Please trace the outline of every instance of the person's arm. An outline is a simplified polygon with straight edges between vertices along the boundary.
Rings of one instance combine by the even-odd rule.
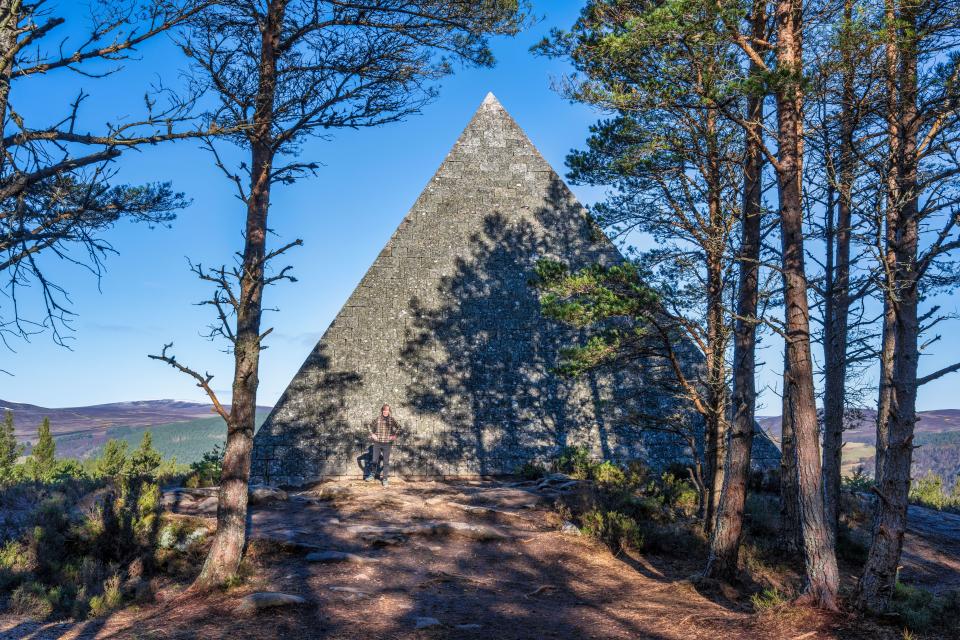
[[[401,427],[399,422],[394,419],[393,422],[393,436],[392,438],[394,441],[397,440],[400,435],[402,435],[403,431]]]

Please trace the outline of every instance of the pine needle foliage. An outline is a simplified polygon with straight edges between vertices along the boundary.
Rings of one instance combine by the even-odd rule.
[[[647,352],[653,317],[659,313],[658,294],[643,283],[636,267],[631,262],[612,266],[594,265],[572,272],[563,264],[546,258],[537,262],[535,286],[541,291],[541,309],[546,317],[582,329],[594,329],[583,344],[564,349],[558,370],[564,375],[575,376],[624,358],[631,358]]]

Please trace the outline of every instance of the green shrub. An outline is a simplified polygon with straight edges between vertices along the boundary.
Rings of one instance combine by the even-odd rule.
[[[931,628],[935,616],[940,614],[942,608],[940,600],[931,593],[925,590],[903,584],[898,582],[895,586],[894,593],[891,603],[891,610],[899,615],[908,629],[915,631],[925,631]]]
[[[213,449],[203,454],[200,460],[195,462],[190,465],[191,473],[185,483],[186,486],[195,488],[205,486],[214,486],[219,484],[221,479],[224,450],[222,446],[216,444]]]
[[[78,620],[87,618],[89,614],[89,598],[87,595],[86,587],[82,586],[78,589],[70,608],[70,616],[73,618]]]
[[[161,522],[161,492],[156,477],[178,471],[175,461],[165,462],[153,446],[150,434],[145,434],[137,449],[129,453],[126,441],[109,441],[98,458],[82,464],[74,459],[57,458],[48,422],[44,423],[27,463],[16,465],[26,482],[8,484],[10,473],[0,472],[0,509],[17,509],[22,517],[22,533],[0,546],[0,600],[12,612],[39,618],[72,616],[76,619],[103,615],[118,608],[131,599],[136,585],[137,597],[147,593],[151,574],[163,568],[174,568],[177,578],[192,578],[200,564],[207,530],[192,523],[182,527],[170,549],[161,549],[157,543]],[[221,452],[218,448],[208,454],[202,472],[219,480]],[[0,423],[0,454],[11,448],[5,444],[6,424]]]
[[[49,617],[53,612],[54,606],[51,602],[43,585],[37,582],[24,582],[12,592],[8,604],[8,608],[12,613],[37,619],[43,619]]]
[[[77,460],[70,458],[56,460],[53,469],[50,480],[51,482],[60,484],[82,479],[86,478],[86,473],[82,464]]]
[[[589,450],[584,447],[569,446],[563,448],[554,462],[553,467],[555,471],[567,474],[575,478],[582,479],[588,479],[590,474],[591,464]]]
[[[89,615],[93,617],[100,617],[109,613],[117,609],[121,606],[123,600],[120,588],[121,584],[121,579],[119,575],[113,575],[104,582],[103,587],[103,593],[90,598],[89,603]]]
[[[608,546],[617,551],[630,548],[640,550],[644,547],[644,537],[639,524],[632,517],[616,511],[603,511],[594,509],[584,514],[581,518],[581,532],[585,535],[598,539]]]
[[[35,565],[35,558],[28,547],[22,542],[12,540],[0,547],[0,592],[7,592],[15,586],[19,584]]]
[[[947,492],[942,478],[938,475],[931,471],[921,478],[912,482],[909,495],[910,501],[932,509],[941,510],[954,506],[954,502],[951,497]]]
[[[661,485],[658,492],[663,496],[665,506],[671,509],[676,510],[687,516],[691,516],[695,514],[698,508],[699,494],[693,483],[689,478],[678,476],[671,472],[666,472],[661,477]]]
[[[541,465],[533,461],[526,461],[517,471],[517,475],[526,480],[538,480],[546,475],[546,469]]]
[[[842,489],[853,492],[860,493],[865,493],[870,492],[874,484],[873,479],[864,472],[864,467],[861,465],[854,470],[853,475],[842,477]]]
[[[0,549],[0,569],[20,572],[29,571],[31,564],[28,547],[20,541],[10,540],[5,543]]]
[[[591,466],[588,471],[590,479],[597,483],[602,489],[615,491],[632,489],[628,484],[627,474],[620,467],[609,461],[603,461],[601,463]]]
[[[788,599],[785,595],[775,588],[767,588],[762,591],[751,595],[750,599],[756,612],[761,612],[775,609],[787,603]]]
[[[158,485],[154,483],[146,482],[141,487],[137,501],[137,512],[133,520],[132,525],[136,534],[142,538],[149,535],[154,531],[160,511],[161,505],[161,492]]]

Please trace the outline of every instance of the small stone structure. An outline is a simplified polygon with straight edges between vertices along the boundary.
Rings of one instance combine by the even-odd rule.
[[[492,94],[488,95],[438,170],[302,366],[255,438],[251,482],[298,486],[337,476],[359,476],[367,446],[366,426],[387,401],[406,433],[393,453],[392,464],[399,475],[460,477],[509,474],[529,460],[549,458],[566,445],[588,446],[595,456],[618,460],[642,458],[655,466],[689,458],[689,451],[669,437],[645,428],[643,415],[698,422],[683,406],[655,391],[655,378],[667,374],[651,363],[567,380],[554,372],[562,348],[580,341],[581,333],[541,317],[537,292],[529,285],[535,263],[542,256],[560,260],[575,269],[594,263],[610,265],[625,260]],[[757,460],[775,461],[778,452],[767,439],[758,438]],[[691,345],[682,345],[690,371],[702,365],[702,357]]]

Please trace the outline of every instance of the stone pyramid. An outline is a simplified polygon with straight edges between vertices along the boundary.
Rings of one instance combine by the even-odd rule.
[[[493,95],[489,93],[439,168],[300,369],[255,438],[251,481],[298,486],[333,476],[359,476],[367,445],[366,426],[388,402],[405,433],[393,454],[392,467],[400,475],[462,477],[512,473],[528,460],[548,457],[566,445],[588,446],[595,455],[616,459],[642,458],[665,462],[685,456],[683,449],[640,428],[636,415],[666,415],[678,409],[652,391],[656,368],[639,366],[634,370],[600,373],[570,381],[553,373],[562,348],[581,338],[576,332],[541,317],[537,293],[529,284],[535,262],[542,256],[560,260],[575,268],[593,263],[614,264],[624,259]],[[690,367],[699,366],[700,354],[690,348]]]

